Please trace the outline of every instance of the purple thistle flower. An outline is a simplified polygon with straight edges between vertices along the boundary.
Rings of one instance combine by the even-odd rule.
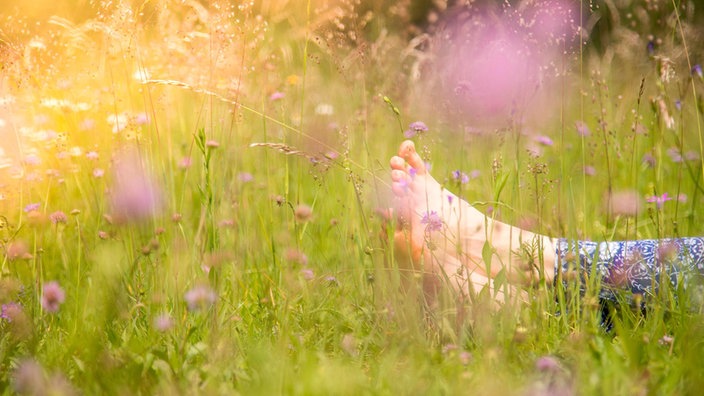
[[[673,199],[672,197],[669,197],[667,191],[660,196],[655,195],[646,198],[646,201],[650,203],[655,203],[657,208],[660,209],[666,201],[669,201]]]
[[[427,126],[424,122],[420,121],[415,121],[409,125],[409,129],[404,132],[404,136],[407,138],[411,138],[418,134],[421,134],[428,131],[429,130]]]
[[[58,312],[60,306],[65,300],[65,292],[56,281],[50,281],[44,285],[41,300],[41,304],[44,310],[48,312],[53,313]]]
[[[436,211],[430,211],[425,214],[421,219],[421,223],[426,225],[426,232],[438,231],[442,229],[443,223],[441,218]]]
[[[700,64],[695,64],[692,68],[692,75],[697,75],[700,79],[703,78],[704,78],[704,74],[702,68]]]

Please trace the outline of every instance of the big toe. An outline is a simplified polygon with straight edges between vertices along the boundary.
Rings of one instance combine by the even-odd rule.
[[[426,174],[426,169],[425,164],[420,156],[416,151],[414,143],[409,140],[405,140],[400,146],[398,155],[405,160],[408,165],[412,168],[419,174]]]

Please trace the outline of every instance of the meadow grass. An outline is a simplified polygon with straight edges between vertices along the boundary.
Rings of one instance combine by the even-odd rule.
[[[564,37],[535,50],[552,63],[541,67],[540,89],[510,104],[510,111],[476,122],[473,97],[452,84],[453,63],[441,54],[458,49],[442,35],[409,29],[408,3],[263,1],[243,3],[162,0],[158,2],[47,2],[40,6],[2,5],[0,95],[0,271],[0,388],[3,394],[610,394],[696,394],[704,383],[702,288],[694,281],[686,288],[665,286],[648,298],[624,294],[619,308],[600,306],[597,281],[537,286],[526,291],[529,300],[496,305],[486,289],[463,301],[448,288],[430,305],[421,290],[422,276],[397,265],[391,243],[394,226],[377,213],[391,205],[388,163],[410,123],[423,120],[430,130],[413,138],[439,181],[495,218],[553,236],[603,240],[702,235],[702,84],[696,18],[681,4],[624,2],[615,10],[623,20],[595,45],[584,35],[575,46]],[[506,6],[499,14],[515,19],[524,9]],[[452,178],[456,169],[470,176],[467,184]],[[581,13],[599,12],[585,4]]]

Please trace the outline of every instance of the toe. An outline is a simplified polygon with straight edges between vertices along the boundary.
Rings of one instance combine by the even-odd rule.
[[[416,151],[415,147],[413,142],[409,140],[405,140],[401,145],[399,149],[399,156],[403,158],[409,166],[415,169],[418,174],[426,174],[426,168],[424,163],[422,159]]]
[[[397,182],[405,181],[407,182],[408,177],[408,173],[402,170],[394,169],[391,172],[392,181]]]
[[[404,170],[406,164],[404,159],[398,156],[395,156],[391,158],[390,163],[391,168],[395,170]]]

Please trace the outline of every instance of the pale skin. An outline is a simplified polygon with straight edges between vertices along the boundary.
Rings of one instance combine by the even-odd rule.
[[[416,151],[413,141],[406,140],[401,144],[397,155],[390,159],[392,187],[395,198],[395,212],[397,227],[394,236],[395,252],[399,264],[424,274],[426,291],[435,289],[446,281],[462,295],[488,287],[493,296],[500,300],[505,299],[504,287],[496,291],[493,279],[504,269],[510,283],[516,286],[536,284],[538,280],[544,279],[547,284],[553,284],[556,240],[550,237],[530,232],[492,219],[447,190],[428,173],[425,163]],[[490,252],[491,258],[488,264],[484,259]]]

